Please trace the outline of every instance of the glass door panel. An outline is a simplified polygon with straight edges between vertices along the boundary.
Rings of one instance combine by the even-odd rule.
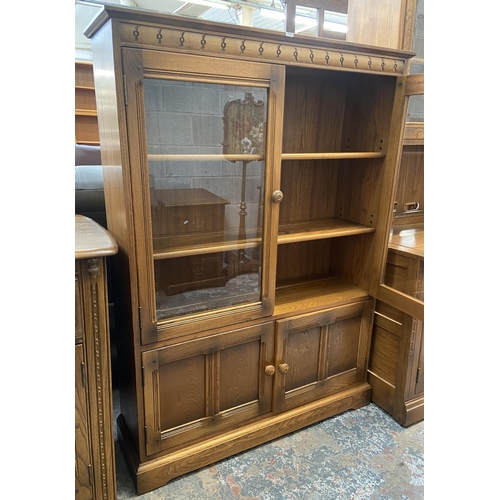
[[[157,321],[179,316],[228,307],[260,302],[262,294],[263,222],[264,217],[265,159],[268,88],[259,86],[170,79],[144,78],[144,93],[153,250],[156,309]]]

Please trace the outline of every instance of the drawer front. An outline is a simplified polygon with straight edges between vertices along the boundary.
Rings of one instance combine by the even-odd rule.
[[[224,231],[225,205],[223,204],[200,205],[169,207],[158,205],[155,209],[153,216],[153,231],[156,236],[167,236],[202,233],[220,231]]]
[[[193,290],[226,285],[226,280],[223,268],[223,253],[217,253],[205,255],[182,257],[174,259],[169,259],[157,264],[158,277],[164,292],[168,295],[173,295]]]

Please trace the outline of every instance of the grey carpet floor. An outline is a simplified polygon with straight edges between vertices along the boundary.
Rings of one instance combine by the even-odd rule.
[[[424,421],[404,429],[374,403],[361,409],[349,411],[273,441],[172,480],[167,485],[142,495],[137,495],[119,447],[116,441],[117,499],[174,500],[286,500],[424,500]]]

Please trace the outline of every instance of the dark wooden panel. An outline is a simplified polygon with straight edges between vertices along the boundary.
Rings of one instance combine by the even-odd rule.
[[[328,338],[329,342],[328,351],[328,376],[336,375],[351,369],[356,369],[358,362],[358,352],[360,332],[360,325],[361,317],[354,317],[329,325]]]
[[[206,401],[205,356],[200,355],[162,365],[160,371],[160,382],[161,428],[165,430],[202,418],[206,417]]]
[[[259,368],[260,342],[256,340],[254,341],[238,345],[222,350],[220,356],[220,412],[249,402],[258,400],[259,394]]]
[[[294,332],[289,332],[287,342],[286,360],[290,368],[286,376],[285,391],[289,391],[295,388],[317,381],[318,375],[321,327],[312,327]]]

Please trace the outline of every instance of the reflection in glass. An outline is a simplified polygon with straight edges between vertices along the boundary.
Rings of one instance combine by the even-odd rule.
[[[265,167],[264,163],[267,92],[265,88],[198,82],[146,79],[144,87],[154,261],[157,316],[158,320],[176,316],[261,301],[261,294],[263,195]]]

